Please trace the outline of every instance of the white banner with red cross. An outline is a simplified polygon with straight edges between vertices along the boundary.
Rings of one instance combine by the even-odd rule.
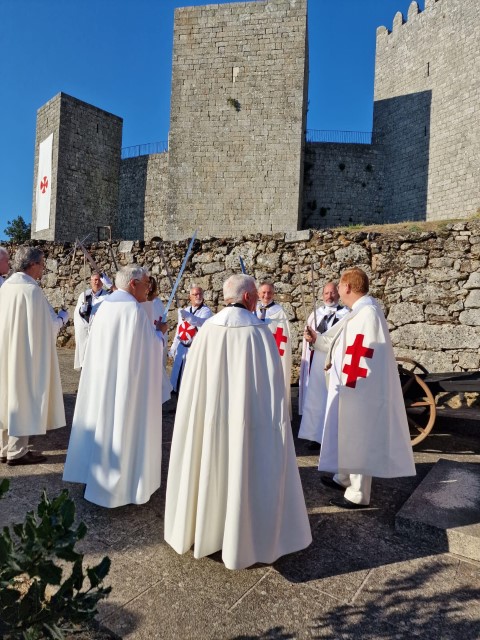
[[[52,180],[51,178],[52,170],[52,161],[53,133],[39,144],[39,154],[36,193],[36,221],[35,230],[36,232],[50,228],[50,212]]]

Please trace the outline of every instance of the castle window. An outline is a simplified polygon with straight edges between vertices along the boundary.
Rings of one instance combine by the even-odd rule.
[[[426,72],[427,78],[430,74],[430,64],[431,63],[427,62],[427,70]]]

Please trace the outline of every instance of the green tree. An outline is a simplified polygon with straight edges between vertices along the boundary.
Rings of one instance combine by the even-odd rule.
[[[18,217],[12,220],[7,221],[7,226],[4,230],[4,232],[10,241],[20,244],[30,240],[31,234],[31,224],[26,223],[22,216],[18,216]]]

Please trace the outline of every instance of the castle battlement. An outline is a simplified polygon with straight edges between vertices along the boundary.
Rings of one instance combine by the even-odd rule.
[[[409,24],[417,18],[421,14],[429,13],[433,9],[442,1],[440,0],[425,0],[425,6],[424,11],[420,10],[417,0],[413,0],[410,5],[407,14],[407,18],[405,19],[402,12],[398,11],[394,16],[391,30],[384,26],[380,26],[377,28],[376,35],[377,39],[386,37],[393,33],[398,33],[403,26]]]

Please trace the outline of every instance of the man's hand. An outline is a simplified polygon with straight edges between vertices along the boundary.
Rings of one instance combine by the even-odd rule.
[[[57,315],[62,321],[62,322],[64,326],[67,322],[69,318],[69,312],[66,310],[60,310]]]
[[[317,338],[317,333],[311,328],[307,326],[304,330],[304,339],[310,344],[316,343],[315,342]]]
[[[168,330],[168,324],[161,321],[161,319],[156,321],[155,322],[155,327],[157,331],[161,331],[164,335]]]

